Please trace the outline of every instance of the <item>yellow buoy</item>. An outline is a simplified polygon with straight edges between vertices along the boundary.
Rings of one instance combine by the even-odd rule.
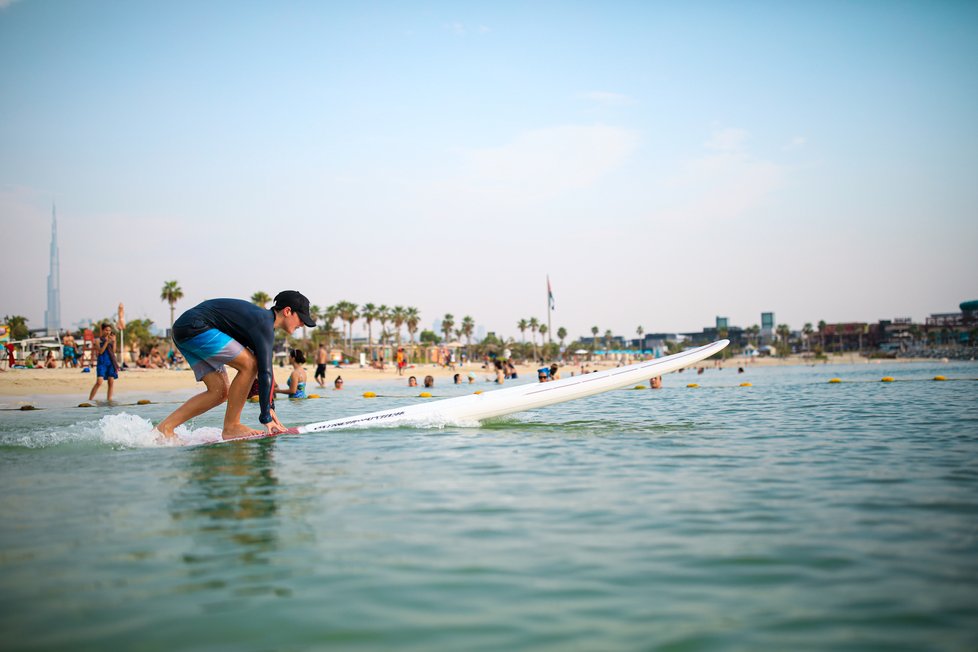
[[[363,393],[363,397],[366,398],[374,398],[377,396],[375,392],[369,391]]]
[[[687,383],[687,388],[697,388],[700,386],[696,383],[689,383],[688,385]]]
[[[431,398],[432,396],[432,394],[428,392],[421,392],[419,395],[419,397],[424,398]]]
[[[255,403],[259,402],[259,400],[258,396],[254,396],[249,399],[250,402]]]
[[[479,394],[482,394],[482,390],[477,390],[473,393],[477,395]]]
[[[945,381],[947,380],[945,376],[941,375],[938,375],[933,378],[934,381]]]
[[[141,399],[137,401],[137,405],[147,405],[153,403],[149,400],[145,399]]]
[[[748,382],[742,382],[744,383],[740,383],[740,387],[751,387],[752,385],[752,383]]]
[[[881,379],[881,382],[893,382],[894,380],[894,378],[889,376],[886,376]]]
[[[309,399],[319,399],[320,397],[320,395],[316,394],[311,394],[306,397]]]
[[[29,411],[37,409],[35,406],[31,405],[27,404],[29,405],[22,405],[19,409],[22,411]]]
[[[841,379],[837,378],[833,378],[828,381],[831,384],[841,383],[842,382]]]
[[[78,405],[79,408],[87,408],[94,407],[93,404],[87,402],[83,402]]]
[[[632,389],[639,390],[643,390],[647,388],[643,385],[637,385]]]

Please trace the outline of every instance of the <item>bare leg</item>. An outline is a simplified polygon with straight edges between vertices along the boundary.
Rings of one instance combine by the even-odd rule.
[[[192,397],[157,425],[157,429],[166,437],[175,437],[174,429],[189,420],[206,412],[227,400],[229,383],[226,371],[222,370],[209,373],[202,380],[206,387],[205,391]]]
[[[249,392],[257,374],[257,362],[250,350],[245,349],[233,360],[227,364],[238,371],[237,372],[229,387],[227,399],[228,403],[224,421],[224,429],[222,435],[224,439],[229,439],[256,434],[260,434],[263,430],[255,430],[241,423],[241,415]]]
[[[110,377],[107,380],[107,401],[111,402],[112,401],[114,386],[114,378]]]
[[[89,401],[93,401],[102,383],[102,379],[98,376],[93,387],[90,392]]]

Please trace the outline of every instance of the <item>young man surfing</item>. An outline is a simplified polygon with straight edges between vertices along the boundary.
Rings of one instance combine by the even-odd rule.
[[[277,327],[289,334],[303,324],[313,328],[316,322],[309,316],[309,300],[294,289],[276,294],[274,306],[268,310],[243,300],[222,298],[205,301],[184,313],[174,322],[172,335],[175,344],[193,370],[197,381],[205,383],[205,391],[192,397],[156,426],[167,439],[175,437],[174,429],[189,420],[227,401],[222,435],[225,440],[262,433],[241,423],[241,415],[251,386],[257,375],[260,410],[259,420],[269,435],[287,430],[274,413],[272,360],[274,331]],[[230,382],[224,365],[237,369],[236,377]]]

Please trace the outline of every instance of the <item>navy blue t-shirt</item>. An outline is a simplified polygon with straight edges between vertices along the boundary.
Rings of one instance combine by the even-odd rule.
[[[212,328],[221,331],[252,351],[257,361],[260,410],[260,423],[266,424],[272,421],[270,410],[274,409],[274,402],[271,396],[273,384],[272,359],[274,335],[274,312],[240,299],[219,298],[205,301],[186,311],[173,324],[173,337],[175,341],[184,341]]]

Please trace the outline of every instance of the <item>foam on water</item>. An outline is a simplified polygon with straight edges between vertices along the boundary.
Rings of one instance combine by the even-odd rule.
[[[152,448],[188,444],[200,444],[213,442],[221,440],[221,429],[212,427],[202,427],[190,431],[185,425],[176,429],[178,440],[162,440],[149,419],[123,412],[107,415],[96,421],[84,421],[64,426],[30,430],[25,432],[0,432],[0,445],[35,449],[74,445],[106,445],[115,448]]]

